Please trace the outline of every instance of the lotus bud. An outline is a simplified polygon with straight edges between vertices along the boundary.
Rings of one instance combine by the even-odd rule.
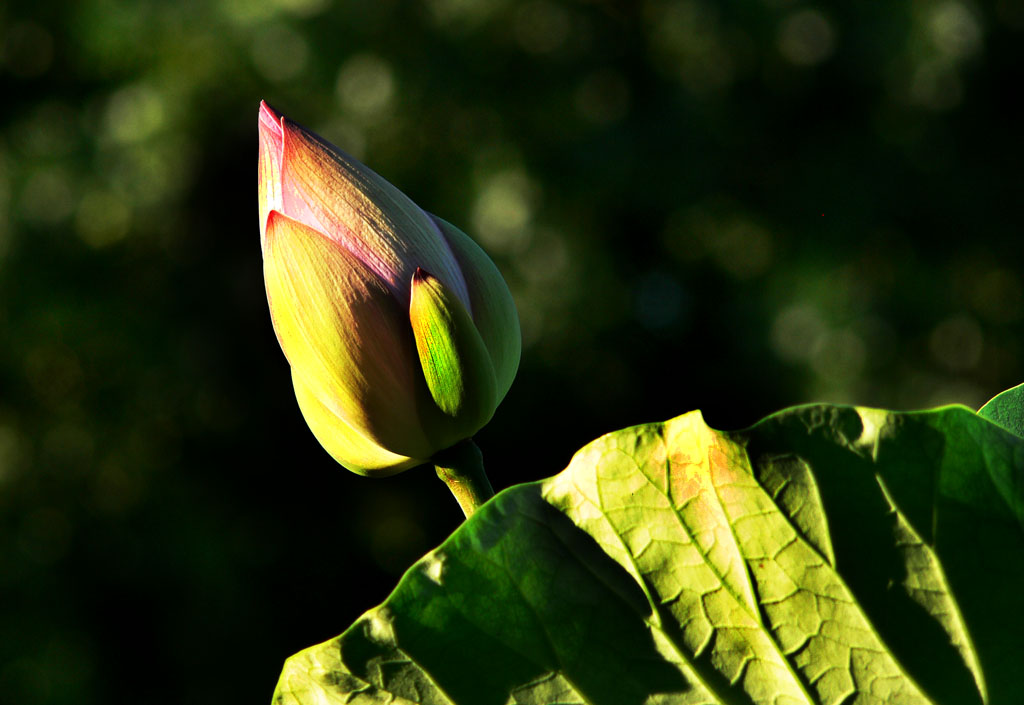
[[[259,118],[259,216],[266,288],[273,327],[289,365],[298,406],[317,440],[341,465],[359,474],[384,476],[428,462],[436,454],[473,435],[488,422],[511,385],[519,363],[521,347],[520,327],[511,294],[494,264],[475,242],[455,226],[422,210],[403,193],[355,159],[262,103]]]

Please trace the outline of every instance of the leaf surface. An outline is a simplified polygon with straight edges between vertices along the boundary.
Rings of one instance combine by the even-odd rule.
[[[1024,384],[1020,384],[997,395],[983,406],[979,411],[979,415],[989,419],[1020,436],[1024,436]]]
[[[580,450],[562,474],[502,491],[406,573],[393,593],[337,638],[288,659],[275,695],[275,704],[564,705],[955,703],[1018,703],[1024,628],[1024,440],[962,406],[912,413],[834,406],[806,406],[780,412],[741,432],[723,433],[706,426],[699,412],[606,435]]]

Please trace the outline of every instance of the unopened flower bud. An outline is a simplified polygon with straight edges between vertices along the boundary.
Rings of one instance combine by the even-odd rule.
[[[434,455],[475,434],[491,417],[512,383],[520,359],[521,335],[513,299],[497,268],[475,242],[454,226],[422,210],[403,193],[362,164],[308,130],[275,113],[264,103],[260,108],[259,207],[265,281],[274,330],[290,365],[298,405],[316,438],[339,463],[358,474],[389,475],[426,462]]]

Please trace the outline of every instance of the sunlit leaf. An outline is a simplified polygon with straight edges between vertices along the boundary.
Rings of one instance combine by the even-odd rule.
[[[390,597],[335,639],[301,652],[286,662],[274,703],[398,703],[478,705],[594,703],[603,705],[729,703],[906,703],[1018,703],[1024,642],[1024,440],[962,406],[908,414],[852,407],[808,406],[783,411],[742,432],[722,433],[706,426],[699,412],[610,434],[581,449],[565,471],[544,481],[511,487],[489,502],[442,544],[410,569]]]

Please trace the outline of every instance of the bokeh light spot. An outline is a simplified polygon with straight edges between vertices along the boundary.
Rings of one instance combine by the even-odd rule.
[[[816,347],[827,331],[827,326],[816,308],[806,303],[798,303],[787,307],[776,315],[771,328],[771,336],[772,348],[781,359],[794,363],[807,363]]]
[[[56,225],[65,220],[72,212],[75,207],[73,186],[70,175],[62,167],[48,167],[39,169],[32,174],[23,188],[20,199],[20,213],[25,220],[35,225]]]
[[[678,0],[674,2],[650,3],[646,8],[645,19],[649,29],[655,59],[665,73],[673,76],[694,94],[703,95],[728,87],[736,77],[737,54],[730,50],[729,38],[723,35],[718,9],[714,4],[697,0]]]
[[[963,84],[955,68],[946,61],[938,60],[930,60],[923,62],[915,68],[911,80],[909,91],[909,98],[912,103],[937,111],[942,111],[952,109],[961,103],[963,95]]]
[[[820,63],[830,57],[834,51],[836,38],[832,23],[819,11],[812,9],[802,9],[788,16],[782,23],[779,29],[777,42],[780,53],[791,63],[802,66],[808,66]]]
[[[437,26],[454,33],[461,33],[471,31],[494,15],[504,5],[504,0],[426,0],[426,4],[430,13],[431,18]]]
[[[855,380],[863,370],[866,362],[867,352],[864,342],[856,332],[847,328],[827,332],[816,340],[811,353],[811,367],[821,377],[843,383]]]
[[[773,260],[774,250],[771,234],[765,229],[748,220],[737,218],[722,224],[710,241],[705,244],[711,251],[720,266],[738,279],[748,279],[764,273],[770,266]]]
[[[496,174],[487,179],[478,192],[472,210],[474,232],[486,246],[501,254],[520,252],[530,241],[529,225],[532,218],[535,187],[522,171],[508,170]]]
[[[951,371],[963,371],[975,367],[981,359],[984,341],[982,331],[978,323],[968,316],[959,315],[946,319],[934,328],[929,337],[929,349],[938,362]]]
[[[542,287],[550,285],[556,281],[563,282],[569,262],[568,249],[562,234],[549,227],[539,229],[527,248],[515,257],[514,262],[518,273],[532,286]]]
[[[710,256],[718,267],[738,279],[748,279],[764,274],[770,267],[776,255],[773,234],[750,217],[734,212],[736,208],[731,205],[724,209],[720,203],[710,208],[699,206],[672,215],[666,226],[666,246],[684,261],[697,259],[702,256]]]
[[[106,247],[123,239],[129,232],[132,214],[130,205],[116,195],[106,191],[91,191],[80,200],[75,217],[76,232],[82,240],[92,247],[97,248]]]
[[[982,43],[982,29],[976,17],[964,4],[955,0],[950,0],[936,5],[932,11],[928,24],[929,35],[935,46],[943,53],[953,58],[960,59],[973,55],[980,50]]]
[[[307,64],[309,53],[308,43],[302,34],[286,24],[276,23],[260,29],[255,36],[250,47],[250,55],[255,66],[269,81],[280,82],[294,78],[301,73]]]
[[[389,64],[381,58],[373,54],[359,54],[348,59],[339,71],[336,83],[336,94],[342,108],[362,116],[373,116],[388,108],[394,96],[396,87],[393,72]]]
[[[248,0],[221,0],[220,5],[222,12],[233,22],[242,26],[251,26],[264,22],[284,12],[299,17],[309,17],[314,16],[326,10],[329,4],[329,0],[271,0],[267,2],[252,2]]]
[[[113,190],[129,199],[133,205],[151,205],[167,201],[185,187],[194,169],[194,150],[191,143],[183,138],[169,136],[156,142],[135,145],[106,154],[104,167]]]
[[[1024,313],[1024,294],[1017,274],[1008,269],[998,268],[987,272],[977,279],[971,292],[973,306],[984,318],[995,323],[1005,324],[1018,322]]]
[[[121,89],[112,95],[108,101],[105,117],[105,133],[114,142],[129,143],[142,141],[154,135],[164,124],[166,116],[163,95],[153,87],[144,83],[138,83]]]
[[[567,11],[561,5],[543,0],[522,3],[516,11],[513,22],[513,30],[517,41],[524,50],[532,54],[545,54],[555,51],[564,45],[570,30],[570,20]]]
[[[314,16],[322,12],[328,8],[330,4],[330,0],[275,0],[277,6],[286,11],[297,16],[304,17],[309,17]]]

